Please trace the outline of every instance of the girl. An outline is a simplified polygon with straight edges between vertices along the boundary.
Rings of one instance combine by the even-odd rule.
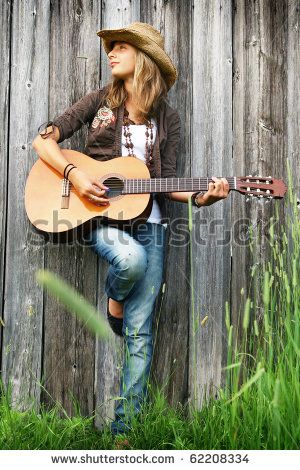
[[[98,160],[106,160],[120,156],[134,156],[140,159],[148,166],[151,177],[176,177],[176,162],[180,141],[180,119],[177,111],[171,108],[166,99],[167,93],[177,78],[177,71],[164,49],[164,40],[160,33],[149,24],[136,22],[125,28],[114,30],[101,30],[97,34],[102,38],[111,69],[112,76],[108,85],[85,96],[47,126],[34,140],[33,147],[40,156],[68,179],[81,196],[87,198],[97,205],[109,205],[109,190],[97,178],[86,174],[65,160],[58,144],[72,135],[84,124],[89,124],[87,143],[84,153]],[[130,416],[139,412],[142,402],[147,397],[147,384],[152,356],[152,320],[155,302],[162,282],[167,219],[165,208],[165,196],[175,201],[186,202],[192,197],[193,204],[199,207],[212,204],[228,196],[229,188],[227,180],[214,178],[206,193],[175,192],[153,195],[151,214],[145,222],[124,229],[104,223],[92,231],[92,249],[109,263],[105,289],[108,299],[107,317],[114,332],[125,339],[125,352],[120,389],[120,398],[115,410],[115,419],[111,425],[111,432],[116,435],[130,430]]]

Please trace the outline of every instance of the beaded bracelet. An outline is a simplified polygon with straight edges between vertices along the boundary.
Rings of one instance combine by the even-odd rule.
[[[74,166],[68,170],[66,177],[67,180],[68,178],[68,176],[70,172],[71,171],[75,168],[76,168],[78,167]]]

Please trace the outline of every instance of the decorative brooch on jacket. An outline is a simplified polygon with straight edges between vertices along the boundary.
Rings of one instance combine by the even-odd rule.
[[[110,124],[115,122],[116,118],[111,109],[106,107],[101,107],[97,112],[93,120],[91,125],[93,128],[97,128],[100,124],[100,127],[106,127]]]

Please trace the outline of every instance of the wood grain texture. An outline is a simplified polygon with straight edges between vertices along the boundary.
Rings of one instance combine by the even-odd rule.
[[[165,257],[164,287],[157,300],[154,325],[154,353],[151,376],[153,384],[157,385],[162,389],[170,404],[176,405],[185,402],[187,398],[188,358],[189,293],[188,254],[188,216],[186,204],[167,200],[171,223],[168,227]],[[192,72],[191,61],[191,30],[187,25],[190,21],[192,10],[192,2],[175,1],[171,2],[159,1],[142,1],[141,21],[148,22],[158,29],[165,38],[165,48],[177,68],[179,77],[168,94],[170,105],[179,111],[181,122],[181,138],[179,156],[177,167],[177,176],[184,177],[191,176],[191,154],[190,150],[191,132],[191,76]]]
[[[114,419],[114,411],[119,393],[122,366],[124,355],[124,341],[116,335],[112,334],[111,340],[107,342],[96,341],[96,356],[95,363],[96,367],[95,384],[95,395],[96,415],[95,424],[100,429],[106,424]],[[135,21],[139,21],[139,16],[140,4],[139,0],[124,0],[118,1],[110,0],[106,0],[102,4],[102,14],[98,29],[121,28]],[[98,294],[97,298],[100,311],[106,316],[107,304],[107,297],[104,289],[108,263],[99,257],[98,260]],[[106,86],[111,76],[111,70],[109,67],[109,60],[98,36],[101,60],[101,74],[100,87]]]
[[[297,194],[300,199],[299,140],[300,106],[300,0],[205,0],[201,1],[161,0],[65,0],[16,0],[1,3],[1,86],[0,94],[2,125],[0,132],[2,196],[0,200],[0,273],[3,327],[0,337],[1,375],[6,385],[10,379],[14,387],[13,403],[25,409],[40,402],[51,405],[57,400],[68,415],[75,415],[74,398],[84,416],[96,412],[96,426],[100,428],[114,417],[115,400],[119,393],[120,372],[123,360],[123,341],[113,334],[109,342],[98,341],[88,333],[85,327],[40,288],[35,281],[35,270],[45,267],[59,274],[82,293],[106,317],[105,279],[108,265],[87,247],[79,244],[50,245],[29,223],[24,210],[24,188],[27,175],[37,157],[31,145],[40,124],[59,115],[86,94],[106,84],[111,76],[107,57],[96,32],[103,28],[119,28],[135,21],[149,22],[164,35],[166,50],[178,69],[179,78],[169,93],[169,102],[180,114],[182,128],[177,176],[225,176],[258,174],[286,179],[286,159],[290,162]],[[169,201],[168,206],[172,222],[169,227],[165,259],[164,287],[157,300],[154,324],[154,354],[150,380],[162,388],[170,404],[189,403],[199,409],[209,396],[217,397],[223,382],[222,368],[226,360],[227,334],[224,325],[225,301],[230,301],[232,322],[241,337],[240,323],[246,298],[259,289],[263,264],[269,260],[268,230],[271,216],[282,225],[286,222],[285,205],[280,201],[264,204],[232,192],[227,200],[206,208],[194,209],[190,253],[187,205]],[[84,149],[87,130],[84,126],[60,146],[80,151]],[[252,318],[261,319],[260,302],[251,310]],[[195,296],[193,309],[191,296],[193,284]],[[249,236],[252,230],[254,241],[250,247]],[[200,325],[206,315],[209,320]],[[45,389],[41,394],[40,381]]]
[[[286,125],[285,130],[285,137],[286,153],[292,172],[294,176],[293,181],[293,185],[297,193],[298,199],[300,201],[300,135],[299,131],[300,127],[300,41],[300,0],[290,0],[287,4],[284,20],[286,35],[286,69],[287,73],[286,80],[286,88],[285,92],[286,108],[285,121]]]
[[[42,1],[30,1],[26,2],[17,1],[12,3],[12,31],[15,33],[10,36],[11,55],[10,60],[10,93],[9,104],[8,165],[7,217],[5,256],[5,276],[3,312],[5,324],[3,331],[2,362],[3,379],[6,386],[10,380],[13,386],[13,404],[20,409],[39,405],[40,394],[42,339],[43,301],[42,291],[35,281],[35,271],[44,264],[44,249],[37,238],[24,212],[23,191],[28,171],[35,159],[31,146],[33,131],[47,103],[47,97],[43,96],[43,91],[48,79],[48,72],[42,82],[40,78],[40,70],[47,70],[47,53],[42,46],[47,35],[49,20],[49,12]]]
[[[234,97],[233,106],[233,158],[235,174],[247,174],[280,177],[286,179],[287,134],[285,129],[287,114],[286,100],[287,92],[287,27],[288,3],[280,1],[273,2],[265,1],[261,2],[237,1],[234,5],[233,37],[234,63],[233,88]],[[233,195],[232,225],[234,230],[234,239],[232,245],[232,277],[231,281],[232,303],[231,309],[232,323],[236,326],[238,338],[242,336],[241,323],[246,298],[258,294],[262,281],[263,265],[270,257],[269,233],[271,217],[275,220],[275,234],[279,235],[280,224],[284,219],[284,203],[280,201],[265,202],[254,198],[242,199],[237,195]],[[263,310],[259,299],[252,309],[252,317],[262,322]],[[279,212],[279,217],[276,216],[276,208]],[[252,242],[250,235],[252,231]]]
[[[218,390],[222,383],[222,366],[224,362],[227,337],[224,324],[225,312],[225,303],[230,298],[230,275],[231,267],[229,234],[230,228],[231,198],[194,212],[194,220],[192,234],[192,256],[191,260],[195,278],[190,280],[195,290],[194,309],[191,309],[189,335],[189,402],[198,409],[207,397],[218,397]],[[230,176],[232,172],[232,134],[231,121],[232,99],[231,81],[232,73],[232,43],[231,6],[229,2],[207,1],[205,2],[195,2],[193,14],[193,52],[192,61],[193,65],[192,108],[193,112],[192,139],[192,174],[202,176]],[[200,323],[207,315],[208,319],[204,326]]]
[[[2,66],[0,69],[0,79],[2,85],[0,89],[0,104],[1,102],[0,115],[2,125],[0,129],[0,176],[1,184],[0,209],[0,283],[1,287],[0,296],[1,305],[0,324],[0,365],[3,352],[2,349],[2,336],[4,321],[4,312],[3,310],[4,300],[5,270],[6,232],[7,198],[8,183],[7,178],[8,158],[8,151],[9,113],[10,69],[11,28],[11,5],[7,2],[1,2],[0,6],[1,36],[1,42],[2,46],[0,50],[0,58]]]
[[[99,42],[96,32],[101,20],[101,5],[97,2],[89,1],[85,2],[68,0],[64,2],[53,2],[51,11],[49,52],[50,56],[49,115],[51,119],[60,114],[86,94],[98,88],[99,74]],[[44,385],[47,393],[43,394],[43,401],[49,405],[58,400],[69,415],[75,414],[72,396],[79,402],[82,414],[90,415],[94,409],[95,349],[95,340],[76,318],[46,295],[44,313],[45,335],[44,341],[43,372]],[[82,294],[95,306],[97,301],[97,258],[87,247],[76,244],[70,245],[46,245],[46,268],[60,275]],[[61,144],[61,148],[70,148],[83,152],[87,130],[84,126],[69,139]]]

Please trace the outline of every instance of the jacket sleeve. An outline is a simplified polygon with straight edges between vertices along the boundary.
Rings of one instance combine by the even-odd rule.
[[[62,114],[57,117],[52,121],[53,125],[58,127],[60,134],[59,143],[69,138],[85,124],[91,121],[96,113],[99,107],[102,90],[96,90],[86,95],[74,104],[65,110],[63,114]]]
[[[167,137],[165,146],[161,154],[161,177],[164,178],[170,177],[171,178],[176,177],[176,173],[178,154],[179,154],[180,142],[181,125],[180,118],[178,113],[175,109],[169,119],[167,131]],[[168,194],[165,192],[165,197],[169,198]]]

